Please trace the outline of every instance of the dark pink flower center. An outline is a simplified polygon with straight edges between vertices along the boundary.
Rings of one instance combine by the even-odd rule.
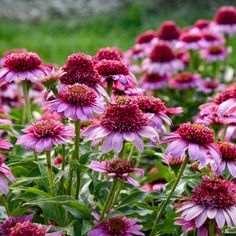
[[[180,73],[177,75],[176,76],[174,79],[176,82],[181,83],[188,83],[194,81],[194,77],[192,73],[188,72],[184,72]]]
[[[209,26],[210,22],[209,20],[201,19],[199,20],[197,20],[195,24],[195,28],[196,27],[199,29],[203,29]]]
[[[63,88],[59,93],[59,98],[60,98],[69,103],[71,103],[77,105],[84,106],[89,105],[95,102],[97,97],[94,91],[87,86],[82,84],[75,84],[73,85],[69,85]]]
[[[220,46],[211,46],[208,50],[209,54],[216,55],[218,55],[222,53],[223,52],[223,48]]]
[[[41,60],[37,54],[29,52],[22,52],[20,53],[10,53],[6,58],[3,66],[8,68],[12,70],[21,71],[25,71],[34,69],[41,65]]]
[[[124,132],[133,131],[137,131],[148,124],[148,119],[145,117],[143,112],[138,108],[137,104],[125,104],[121,105],[117,104],[114,104],[109,107],[106,111],[101,121],[101,125],[104,127],[108,128],[115,131],[126,131]]]
[[[150,57],[151,61],[158,62],[169,62],[175,59],[176,57],[172,49],[166,44],[157,44],[153,49],[151,52]]]
[[[183,34],[182,34],[180,38],[182,39],[180,40],[187,43],[191,43],[198,42],[200,39],[201,41],[202,36],[201,38],[201,34],[185,33]]]
[[[120,75],[120,74],[124,75],[128,75],[129,73],[128,67],[122,62],[121,61],[111,60],[103,60],[99,62],[98,62],[95,67],[98,72],[101,76],[107,76]]]
[[[45,236],[47,229],[41,226],[38,226],[28,221],[24,221],[26,222],[18,223],[11,229],[11,232],[9,236]]]
[[[63,65],[62,69],[65,73],[60,79],[62,83],[67,84],[72,84],[76,83],[85,84],[89,86],[93,86],[99,83],[100,83],[100,81],[99,76],[94,67],[94,64],[91,58],[85,54],[77,53],[78,54],[73,54],[69,56],[67,62]]]
[[[46,119],[48,120],[41,120],[34,123],[32,125],[29,129],[29,132],[36,136],[40,138],[53,137],[59,134],[63,131],[64,127],[64,125],[59,121],[51,119]]]
[[[112,48],[106,47],[108,48],[103,48],[98,51],[94,58],[96,62],[100,61],[104,59],[109,60],[121,60],[123,56],[122,57],[122,52],[117,48]]]
[[[236,8],[234,7],[222,7],[222,9],[221,7],[217,13],[216,12],[215,21],[216,23],[224,25],[231,25],[236,24]]]
[[[167,21],[162,24],[158,33],[158,37],[161,39],[166,40],[177,40],[179,38],[180,34],[180,30],[176,24],[175,22],[171,21]]]
[[[182,138],[194,143],[200,144],[204,145],[209,144],[214,142],[214,135],[212,130],[205,126],[200,124],[199,124],[183,123],[185,124],[181,124],[177,131]]]
[[[158,74],[146,74],[145,76],[145,80],[149,82],[158,82],[163,80],[167,77],[162,76]]]
[[[220,209],[224,208],[228,208],[236,205],[236,185],[233,183],[219,178],[215,178],[211,179],[207,177],[205,177],[202,182],[201,184],[194,188],[192,193],[191,200],[197,204],[207,208],[216,208]]]
[[[117,175],[121,175],[126,173],[130,173],[133,172],[133,169],[131,165],[130,161],[119,158],[115,158],[115,159],[107,161],[106,163],[106,167],[109,173],[116,173]]]
[[[229,99],[233,99],[236,98],[236,84],[233,84],[231,87],[221,92],[214,100],[216,104],[220,104],[225,101]]]
[[[205,40],[210,42],[215,41],[219,39],[216,35],[209,33],[205,33],[203,37],[204,37]]]
[[[136,43],[140,44],[145,43],[149,43],[152,39],[156,38],[157,34],[155,31],[147,31],[139,35],[136,39]]]
[[[114,217],[109,219],[105,224],[105,228],[108,233],[115,236],[119,236],[126,235],[128,232],[130,228],[130,226],[126,219],[124,217],[118,216],[119,217]]]
[[[4,162],[4,158],[0,157],[0,167]]]
[[[212,89],[216,89],[219,85],[219,82],[217,81],[212,80],[210,81],[204,81],[205,83],[206,88]]]
[[[219,142],[219,144],[218,145],[220,150],[222,154],[222,159],[228,161],[235,161],[236,159],[236,146],[231,144],[227,142]]]
[[[136,97],[136,98],[138,106],[139,106],[140,110],[141,110],[146,113],[152,113],[156,114],[160,112],[165,112],[167,109],[164,103],[161,99],[153,97],[139,96]]]

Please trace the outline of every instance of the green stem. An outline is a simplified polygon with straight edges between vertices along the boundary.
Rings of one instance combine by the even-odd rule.
[[[113,202],[114,198],[117,188],[118,183],[119,183],[118,179],[116,179],[114,178],[112,185],[112,186],[108,195],[105,203],[104,208],[101,215],[100,222],[104,219],[105,214],[108,213],[111,208],[110,207]]]
[[[52,197],[55,197],[54,180],[51,161],[51,156],[50,151],[46,151],[46,155],[47,163],[49,178],[50,188],[50,190]]]
[[[134,149],[135,147],[133,143],[131,148],[127,159],[130,160],[131,160],[133,155]]]
[[[189,156],[186,156],[185,160],[182,164],[178,174],[176,177],[175,181],[173,185],[167,198],[163,203],[160,208],[157,214],[157,216],[152,230],[150,234],[150,236],[155,236],[158,228],[158,224],[171,198],[174,193],[175,190],[180,180],[181,176],[182,176],[186,166],[189,160]]]
[[[2,202],[5,208],[7,215],[10,216],[11,214],[10,210],[9,209],[7,201],[5,196],[2,194],[1,198],[2,200]]]
[[[223,132],[222,139],[222,141],[224,141],[226,134],[227,130],[227,126],[225,125]]]
[[[112,94],[113,80],[112,78],[108,78],[107,81],[107,94],[111,97]]]
[[[60,181],[60,188],[64,193],[64,175],[66,163],[65,152],[65,146],[66,145],[62,144],[62,154],[61,152],[62,160],[62,166],[61,171],[62,169],[62,177]]]
[[[123,158],[124,157],[124,153],[125,147],[126,142],[124,140],[124,143],[122,149],[118,154],[118,157]]]
[[[215,236],[216,235],[215,232],[215,220],[214,219],[210,219],[209,222],[209,236]]]
[[[121,191],[123,184],[124,183],[119,181],[116,193],[115,194],[114,198],[110,205],[110,209],[112,209],[115,205],[117,201],[119,195]]]
[[[26,80],[22,81],[22,83],[23,90],[25,105],[26,115],[29,123],[32,123],[33,121],[32,114],[31,110],[30,103],[28,95],[28,82],[29,81]]]
[[[80,162],[80,157],[79,153],[80,149],[79,145],[80,139],[80,120],[76,121],[75,122],[75,137],[74,141],[75,151],[74,159],[78,161],[79,164]],[[77,174],[76,191],[75,195],[75,199],[78,199],[79,195],[81,179],[81,172],[79,169],[76,174]]]

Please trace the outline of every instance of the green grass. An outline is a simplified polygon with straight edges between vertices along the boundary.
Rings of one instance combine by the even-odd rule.
[[[182,1],[173,1],[169,0],[163,5],[158,5],[155,10],[151,5],[149,8],[138,2],[131,5],[124,11],[119,13],[111,13],[104,16],[96,17],[89,19],[83,19],[78,22],[75,17],[72,19],[63,19],[65,20],[56,19],[46,22],[25,24],[14,21],[5,20],[1,20],[0,27],[0,53],[13,48],[27,48],[28,50],[37,52],[46,62],[62,64],[66,61],[66,57],[71,54],[78,51],[90,54],[94,54],[100,47],[113,46],[119,47],[123,50],[126,50],[133,45],[135,37],[140,33],[148,29],[157,29],[161,22],[165,20],[176,20],[179,25],[183,27],[193,23],[197,18],[211,18],[216,10],[221,5],[217,4],[211,8],[207,8],[205,1],[197,1],[189,0],[184,5]]]

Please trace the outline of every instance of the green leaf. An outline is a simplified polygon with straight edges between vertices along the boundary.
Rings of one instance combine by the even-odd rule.
[[[119,205],[119,207],[125,206],[135,202],[143,201],[147,195],[147,193],[140,191],[136,191],[132,193],[123,199]]]
[[[43,203],[46,203],[55,204],[67,206],[77,211],[83,217],[87,219],[91,219],[92,217],[89,208],[83,204],[75,200],[71,197],[67,196],[57,196],[59,197],[50,198],[46,198],[41,200],[37,200],[33,202],[29,202],[24,204],[25,205],[39,205]]]
[[[46,192],[44,192],[44,191],[37,188],[32,187],[28,188],[18,187],[14,189],[16,189],[21,190],[25,192],[33,193],[39,196],[45,197],[49,198],[47,197],[50,197],[50,194]]]

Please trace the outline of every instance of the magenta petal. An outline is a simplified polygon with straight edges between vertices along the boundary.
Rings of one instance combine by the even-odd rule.
[[[207,214],[206,210],[204,211],[195,219],[195,223],[197,228],[201,227],[205,222],[207,218]]]
[[[9,190],[8,186],[8,182],[5,177],[1,174],[0,175],[0,191],[5,195],[7,195]]]
[[[134,144],[139,151],[142,152],[144,151],[144,146],[142,138],[137,134],[135,139]]]
[[[127,177],[127,181],[131,184],[136,187],[139,187],[140,186],[139,183],[129,176]]]
[[[189,143],[188,147],[188,151],[190,158],[194,161],[198,160],[198,156],[200,151],[199,149],[199,145],[198,144],[190,143]]]
[[[173,157],[178,157],[184,154],[188,146],[188,143],[186,141],[179,139],[178,139],[174,141],[169,144],[165,152],[165,154],[169,154],[168,153],[172,154]]]
[[[104,163],[101,163],[96,161],[92,161],[88,167],[91,169],[92,169],[99,172],[107,172],[106,165],[105,167]]]
[[[220,208],[219,210],[218,208],[217,213],[215,217],[218,227],[222,228],[224,225],[226,220],[222,210]]]

